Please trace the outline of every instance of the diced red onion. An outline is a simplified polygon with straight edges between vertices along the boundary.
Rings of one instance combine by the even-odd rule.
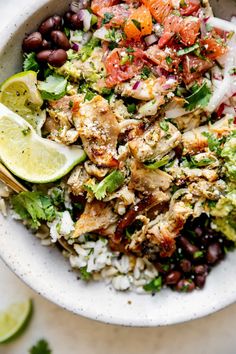
[[[72,45],[72,49],[77,52],[79,51],[79,45],[77,43],[73,43]]]
[[[100,28],[94,32],[94,37],[101,39],[101,40],[110,41],[110,39],[108,37],[109,32],[107,28],[106,27],[102,27]]]
[[[138,81],[133,85],[132,89],[135,90],[137,89],[140,83],[140,81]]]
[[[70,10],[75,13],[78,13],[79,11],[79,10],[87,8],[89,4],[89,1],[87,0],[82,0],[78,1],[73,1],[70,6]]]
[[[149,46],[157,42],[158,40],[158,38],[155,34],[151,34],[151,35],[145,37],[144,39],[147,45],[148,46]]]
[[[81,9],[78,13],[79,17],[83,22],[83,28],[85,32],[89,31],[90,27],[91,27],[91,20],[92,16],[90,12],[89,11],[85,9]]]
[[[153,30],[158,37],[161,37],[163,33],[163,27],[158,23],[157,23],[153,26]]]

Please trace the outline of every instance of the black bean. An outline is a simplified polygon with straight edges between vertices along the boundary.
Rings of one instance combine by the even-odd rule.
[[[68,58],[67,55],[66,51],[62,49],[58,49],[58,50],[51,51],[53,52],[49,55],[48,62],[49,64],[55,67],[62,67],[60,66],[64,65]]]
[[[81,29],[83,27],[83,23],[79,15],[77,14],[73,14],[71,17],[71,23],[74,29]]]
[[[69,50],[70,48],[70,44],[68,39],[64,33],[58,30],[56,30],[51,32],[51,38],[54,43],[60,48],[65,50]]]
[[[60,28],[62,23],[62,20],[60,16],[55,15],[55,16],[50,17],[41,24],[39,28],[39,32],[43,35],[46,35],[52,31]]]
[[[42,63],[44,63],[48,62],[49,58],[53,51],[51,50],[44,50],[40,52],[37,55],[37,60]]]
[[[47,50],[47,49],[51,49],[51,42],[47,41],[48,40],[43,39],[42,44],[42,49]]]
[[[208,266],[204,264],[205,265],[196,265],[194,268],[194,273],[199,275],[203,275],[207,273],[208,273]]]
[[[23,51],[29,53],[27,52],[32,52],[40,50],[42,43],[42,37],[41,33],[37,32],[33,32],[27,37],[23,40],[23,46],[22,44]]]
[[[165,278],[165,279],[164,283],[168,285],[173,285],[177,283],[180,279],[181,277],[181,273],[178,271],[174,271],[174,270],[170,272],[169,272]]]
[[[72,23],[71,20],[72,17],[74,13],[70,11],[66,12],[63,18],[64,18],[65,25],[69,27],[70,27]]]
[[[184,260],[181,260],[180,265],[180,267],[184,273],[189,273],[191,270],[192,265],[190,261],[186,259],[182,259]]]
[[[194,279],[195,283],[198,288],[203,288],[205,284],[206,278],[206,276],[202,275],[196,275]]]
[[[179,242],[182,247],[186,252],[192,256],[194,256],[194,253],[198,252],[199,250],[200,249],[196,246],[190,243],[184,236],[180,236],[179,238]]]
[[[178,291],[185,292],[190,292],[194,290],[195,288],[195,283],[190,279],[183,279],[179,280],[179,281],[176,286],[176,290]]]
[[[217,242],[210,245],[209,246],[207,250],[206,258],[208,263],[210,264],[214,264],[220,260],[222,258],[223,254],[222,250],[219,243],[218,244]]]

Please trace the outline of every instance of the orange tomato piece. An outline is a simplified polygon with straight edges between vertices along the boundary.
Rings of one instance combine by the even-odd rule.
[[[157,22],[162,23],[163,23],[165,19],[170,13],[173,9],[172,5],[171,0],[142,0],[143,4],[149,9],[153,17],[154,17]]]
[[[133,58],[131,63],[130,59],[126,63],[122,65],[121,60],[122,60],[121,53],[125,52],[127,48],[116,48],[110,52],[105,61],[106,75],[107,73],[106,86],[109,87],[113,87],[118,84],[132,78],[140,71],[144,64],[143,57],[144,54],[142,50],[138,49],[131,53]]]
[[[192,15],[192,14],[197,12],[200,8],[200,1],[198,0],[184,0],[184,4],[180,9],[180,11],[181,15],[186,16]]]
[[[225,53],[227,49],[222,40],[220,37],[218,39],[211,37],[210,37],[203,39],[201,42],[204,48],[204,53],[207,58],[214,60],[221,56]]]
[[[113,16],[109,22],[105,25],[107,28],[112,27],[118,27],[122,26],[130,15],[132,10],[129,7],[128,9],[126,4],[119,4],[109,7],[105,7],[101,9],[98,11],[98,15],[104,18],[105,14],[108,13],[112,15]]]
[[[119,0],[92,0],[91,7],[92,11],[96,14],[98,14],[100,10],[101,10],[105,7],[110,7],[119,3]]]
[[[158,43],[160,48],[163,48],[174,35],[178,35],[180,40],[184,45],[189,46],[193,45],[195,42],[199,33],[200,26],[200,22],[197,18],[193,18],[189,17],[183,18],[179,16],[174,15],[170,15],[165,19],[164,24],[164,32]]]
[[[150,11],[143,5],[133,10],[131,14],[124,27],[124,31],[128,39],[133,39],[138,40],[143,36],[145,36],[151,34],[152,30],[152,17]]]

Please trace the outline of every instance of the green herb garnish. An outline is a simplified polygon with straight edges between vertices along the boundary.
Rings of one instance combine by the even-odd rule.
[[[185,102],[184,108],[185,108],[190,111],[196,108],[202,108],[206,106],[207,106],[211,96],[211,91],[207,85],[206,81],[202,86],[195,85],[194,90],[194,92],[189,96],[185,98],[187,102],[186,104]]]
[[[38,341],[29,351],[30,354],[51,354],[52,352],[47,341],[43,339],[42,339]]]
[[[149,283],[143,286],[143,289],[148,292],[154,292],[152,293],[159,292],[161,290],[162,286],[162,277],[160,276],[154,279]]]
[[[169,126],[168,122],[164,121],[161,121],[160,123],[160,127],[163,131],[167,132],[169,130]]]
[[[222,139],[218,139],[217,137],[212,134],[207,132],[203,132],[202,135],[207,138],[208,144],[208,148],[209,146],[210,151],[214,152],[219,155],[221,154],[222,148],[221,150]]]
[[[82,47],[79,53],[79,55],[81,59],[83,62],[87,60],[91,55],[95,47],[98,47],[100,43],[100,40],[98,38],[94,37],[92,37],[90,41],[87,44]]]
[[[165,62],[169,65],[172,64],[173,60],[170,56],[167,56],[165,60],[167,61]]]
[[[24,71],[28,71],[32,70],[33,71],[38,72],[40,68],[38,63],[36,59],[36,53],[32,52],[33,53],[26,54],[24,57],[23,67]]]
[[[67,79],[62,76],[60,76],[55,74],[47,77],[45,81],[39,83],[38,85],[38,89],[40,90],[42,98],[46,100],[57,100],[65,96],[67,92],[67,83],[68,85]]]
[[[102,25],[109,23],[114,16],[112,13],[106,13],[105,12],[104,17],[102,21]]]
[[[89,281],[90,280],[92,275],[91,274],[91,273],[87,271],[87,266],[83,267],[79,269],[80,271],[80,275],[82,280],[87,281]]]
[[[168,155],[167,157],[165,157],[162,159],[161,160],[149,163],[146,163],[144,164],[146,168],[154,170],[159,168],[167,164],[169,160],[169,159]]]
[[[197,44],[195,44],[192,46],[182,49],[178,51],[177,52],[177,56],[182,56],[189,53],[194,51],[195,50],[199,48],[199,44],[195,43]]]
[[[123,185],[124,181],[124,177],[122,173],[118,170],[114,170],[99,183],[94,185],[86,184],[84,186],[87,190],[93,193],[97,200],[101,200],[106,197],[108,193],[112,193],[113,192]]]
[[[130,20],[132,21],[136,28],[140,31],[141,31],[141,23],[135,19]]]
[[[17,214],[22,218],[20,219],[26,220],[30,226],[34,229],[38,229],[41,224],[41,221],[52,221],[56,216],[56,210],[54,206],[50,197],[40,192],[22,192],[17,195],[12,197],[11,201],[12,201],[13,208]]]
[[[148,78],[150,76],[151,70],[149,67],[145,66],[144,66],[142,70],[140,75],[143,80],[144,78],[144,80]]]
[[[128,104],[127,107],[128,113],[132,114],[135,113],[136,109],[136,104],[134,103],[130,104]]]

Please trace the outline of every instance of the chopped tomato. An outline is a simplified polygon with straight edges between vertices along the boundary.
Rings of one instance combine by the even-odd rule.
[[[195,13],[199,10],[200,6],[200,1],[198,0],[184,0],[184,4],[181,6],[180,11],[181,15],[186,16],[187,16],[191,15]]]
[[[170,15],[165,19],[164,24],[164,31],[158,43],[160,48],[164,47],[174,35],[178,35],[179,38],[182,43],[187,46],[190,46],[194,44],[196,40],[199,33],[200,26],[200,22],[197,18],[193,17],[189,17],[183,18],[179,16],[174,15]]]
[[[152,30],[152,17],[150,11],[143,5],[132,11],[130,16],[125,25],[124,30],[125,33],[128,39],[133,39],[138,40],[143,36],[151,34]]]
[[[225,53],[227,49],[224,43],[220,37],[218,39],[211,37],[207,37],[201,41],[201,43],[204,48],[204,55],[209,58],[213,60],[214,60],[221,56]]]
[[[149,9],[152,15],[158,23],[163,23],[166,17],[170,14],[173,9],[171,0],[142,0],[143,4]]]
[[[167,54],[164,50],[160,49],[158,45],[154,45],[150,47],[149,47],[146,52],[147,57],[161,68],[169,72],[171,72],[175,71],[178,67],[181,60],[181,58],[177,56],[175,52],[170,49]]]
[[[103,18],[105,18],[106,14],[109,14],[111,18],[110,21],[105,24],[107,28],[108,27],[118,27],[122,26],[127,19],[130,15],[132,11],[131,7],[130,9],[126,4],[119,4],[109,7],[105,7],[101,8],[98,12],[98,15],[102,17]]]
[[[144,64],[143,57],[143,53],[141,49],[137,49],[133,52],[128,52],[127,54],[126,48],[117,48],[111,51],[105,60],[105,64],[107,76],[106,83],[107,87],[112,87],[133,77],[140,71]],[[122,63],[124,58],[128,59]]]
[[[119,0],[92,0],[91,7],[92,11],[96,14],[98,14],[100,10],[104,8],[105,7],[109,7],[115,5],[119,3]]]
[[[197,57],[193,55],[186,55],[183,60],[183,79],[186,85],[192,82],[202,76],[203,73],[208,70],[213,66],[213,62],[210,60],[204,60]]]

